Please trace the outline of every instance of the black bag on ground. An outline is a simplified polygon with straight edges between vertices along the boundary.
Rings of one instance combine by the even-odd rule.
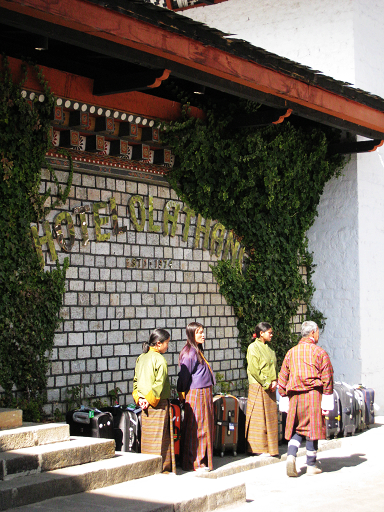
[[[113,416],[114,437],[116,445],[116,451],[141,453],[141,408],[134,404],[130,404],[127,406],[118,406],[102,408],[102,411],[109,412]]]
[[[66,423],[69,424],[71,436],[76,436],[100,438],[114,439],[113,419],[111,413],[107,412],[103,412],[97,409],[87,407],[83,407],[80,409],[68,411],[66,415]]]
[[[238,429],[238,434],[237,453],[246,453],[247,444],[246,437],[245,426],[246,428],[246,420],[247,398],[245,397],[238,397],[239,410]]]

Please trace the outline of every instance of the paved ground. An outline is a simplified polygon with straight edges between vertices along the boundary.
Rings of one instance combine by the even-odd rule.
[[[285,512],[360,512],[384,511],[384,417],[379,417],[375,426],[368,431],[353,437],[342,439],[341,448],[325,451],[318,454],[318,459],[322,462],[323,474],[308,477],[305,473],[305,457],[297,458],[297,469],[302,468],[299,478],[288,478],[285,473],[285,462],[275,464],[231,476],[233,482],[245,482],[247,489],[247,503],[236,507],[226,508],[226,512],[256,512],[275,512],[280,509]]]
[[[215,457],[215,471],[199,479],[192,473],[173,475],[159,475],[75,495],[58,498],[16,509],[25,512],[39,511],[92,512],[100,511],[107,512],[204,512],[217,509],[221,512],[318,512],[359,512],[384,511],[384,417],[378,417],[374,427],[364,433],[323,444],[324,451],[320,452],[318,458],[322,463],[324,473],[312,477],[305,475],[305,457],[299,457],[297,467],[302,469],[299,478],[288,478],[285,473],[285,462],[274,459],[261,461],[267,465],[254,469],[249,469],[261,458],[241,456],[235,459],[230,455],[223,458]],[[246,490],[247,503],[222,508],[228,499],[244,500]],[[286,451],[286,445],[282,445],[282,452]]]

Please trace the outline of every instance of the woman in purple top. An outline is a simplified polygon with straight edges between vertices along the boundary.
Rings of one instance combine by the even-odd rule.
[[[213,469],[214,420],[212,390],[215,380],[211,367],[203,355],[203,344],[205,340],[204,327],[200,323],[192,322],[186,327],[187,341],[179,356],[180,371],[178,378],[177,388],[181,400],[185,400],[185,412],[182,445],[182,465],[184,470],[209,471]]]

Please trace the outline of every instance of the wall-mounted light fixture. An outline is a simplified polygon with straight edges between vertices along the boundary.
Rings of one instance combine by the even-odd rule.
[[[41,51],[48,50],[48,37],[44,36],[41,36],[37,35],[35,39],[35,50]]]
[[[205,94],[205,86],[203,85],[198,84],[194,84],[194,86],[193,90],[194,94],[198,94],[201,95]]]

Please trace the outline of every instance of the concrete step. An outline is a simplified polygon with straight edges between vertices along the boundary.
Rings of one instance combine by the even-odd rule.
[[[26,510],[30,510],[31,504],[51,499],[57,496],[65,496],[115,485],[123,482],[156,474],[162,472],[162,457],[141,454],[117,452],[115,457],[96,462],[74,466],[0,482],[0,511],[28,505]],[[73,501],[76,502],[76,497],[72,497]],[[147,494],[152,493],[147,488]]]
[[[102,488],[72,496],[59,497],[17,509],[17,512],[50,512],[57,510],[68,512],[129,512],[207,512],[231,505],[242,504],[246,501],[246,487],[244,483],[234,484],[231,477],[227,477],[215,480],[202,479],[192,472],[184,475],[159,474],[133,481]]]
[[[62,423],[50,423],[46,424],[25,424],[21,427],[0,431],[0,452],[14,450],[53,443],[67,441],[70,439],[69,432],[69,425]]]
[[[62,468],[89,463],[114,457],[115,453],[115,441],[108,439],[99,439],[84,437],[73,437],[68,441],[21,449],[0,453],[0,480],[9,480],[12,478],[30,475]]]

